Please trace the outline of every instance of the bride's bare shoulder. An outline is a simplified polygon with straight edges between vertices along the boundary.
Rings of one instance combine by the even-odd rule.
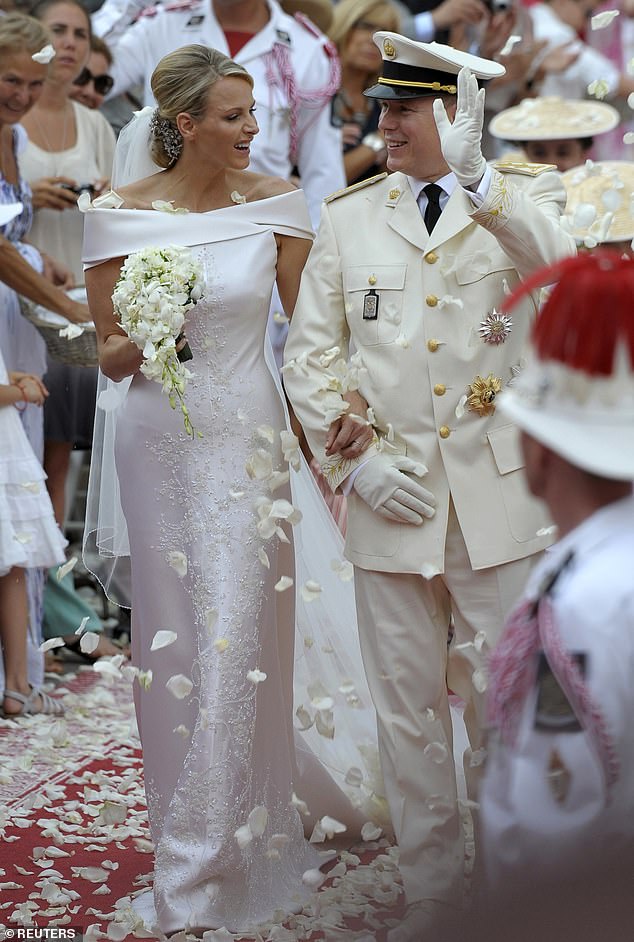
[[[117,188],[116,193],[123,201],[121,208],[132,209],[152,209],[152,202],[159,198],[159,192],[157,186],[156,175],[152,176],[125,186]]]
[[[245,197],[248,202],[269,198],[278,195],[296,190],[296,186],[284,179],[245,171],[241,176],[241,180],[238,183],[238,188]]]

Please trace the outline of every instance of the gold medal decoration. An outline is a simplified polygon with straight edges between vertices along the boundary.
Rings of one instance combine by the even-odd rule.
[[[477,375],[469,387],[468,394],[466,403],[469,410],[476,413],[482,417],[488,416],[494,414],[495,410],[495,406],[494,401],[497,395],[502,389],[502,384],[500,379],[491,374],[484,379]]]

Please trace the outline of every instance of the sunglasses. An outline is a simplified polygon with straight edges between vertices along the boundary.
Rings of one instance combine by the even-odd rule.
[[[79,76],[75,79],[73,84],[80,86],[84,86],[92,81],[96,92],[101,95],[106,95],[112,88],[114,84],[114,78],[108,74],[95,75],[85,66]]]

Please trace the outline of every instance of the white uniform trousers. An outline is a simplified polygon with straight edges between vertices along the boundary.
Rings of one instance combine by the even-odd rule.
[[[535,556],[478,571],[473,571],[452,503],[449,512],[445,557],[445,573],[426,580],[422,575],[370,571],[355,567],[355,589],[362,656],[378,718],[379,750],[386,792],[400,854],[400,867],[408,902],[429,899],[462,905],[464,889],[464,842],[457,797],[452,731],[447,686],[466,702],[464,716],[470,743],[464,759],[468,795],[475,800],[482,754],[485,694],[482,689],[487,653],[496,643],[506,616],[523,589]],[[453,619],[454,635],[448,648],[448,631]]]

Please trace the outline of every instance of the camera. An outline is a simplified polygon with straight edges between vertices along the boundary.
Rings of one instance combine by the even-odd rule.
[[[92,196],[96,191],[95,187],[89,183],[82,183],[75,185],[61,183],[60,187],[68,190],[72,192],[78,196],[84,192],[88,192]]]

